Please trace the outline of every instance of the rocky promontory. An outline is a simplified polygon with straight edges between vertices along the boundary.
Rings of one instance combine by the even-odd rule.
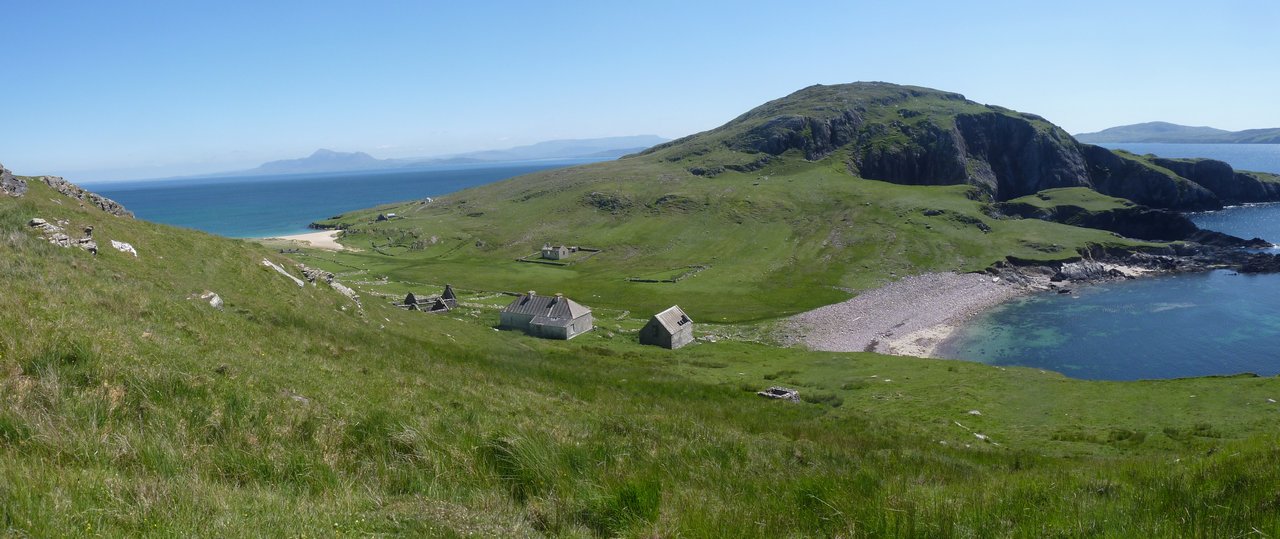
[[[1003,202],[1051,188],[1086,187],[1153,208],[1186,211],[1221,209],[1226,204],[1280,200],[1280,177],[1268,174],[1236,171],[1223,162],[1204,160],[1169,160],[1124,153],[1079,142],[1061,128],[1038,116],[970,101],[956,93],[877,82],[864,82],[830,86],[813,86],[760,106],[717,129],[654,147],[643,153],[682,163],[695,175],[713,175],[732,170],[751,171],[777,157],[790,155],[812,161],[831,159],[840,161],[857,177],[913,185],[974,185],[980,196]]]

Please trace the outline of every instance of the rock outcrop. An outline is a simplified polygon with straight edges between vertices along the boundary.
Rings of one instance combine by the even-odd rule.
[[[91,205],[113,215],[131,218],[135,216],[118,203],[110,199],[84,189],[60,177],[54,176],[42,176],[34,178],[45,183],[55,190],[64,195]]]
[[[1280,182],[1269,182],[1264,180],[1273,175],[1258,173],[1235,171],[1228,163],[1210,159],[1176,159],[1154,158],[1152,163],[1170,170],[1182,177],[1190,180],[1212,192],[1222,203],[1231,204],[1272,201],[1280,199]]]
[[[1140,160],[1122,155],[1098,146],[1079,145],[1088,164],[1091,186],[1099,192],[1115,197],[1124,198],[1149,207],[1182,211],[1194,211],[1220,209],[1223,205],[1215,194],[1202,186],[1184,178],[1169,174]]]
[[[1165,160],[1122,153],[1082,143],[1041,117],[968,101],[962,95],[923,88],[880,83],[855,83],[835,86],[813,86],[760,106],[717,129],[660,145],[640,154],[688,163],[685,169],[696,176],[713,176],[733,170],[752,171],[768,165],[784,154],[809,160],[842,159],[850,172],[862,178],[914,185],[973,185],[984,198],[1002,202],[1055,187],[1088,187],[1108,195],[1129,199],[1151,208],[1187,211],[1219,209],[1226,203],[1280,200],[1280,177],[1234,171],[1226,163],[1204,160]]]
[[[59,221],[55,224],[40,218],[33,218],[28,222],[28,226],[38,231],[44,239],[55,245],[62,247],[78,247],[96,255],[98,254],[98,245],[92,237],[93,230],[92,226],[85,227],[83,231],[85,235],[81,237],[73,237],[66,233],[66,228],[70,224],[66,221]]]
[[[27,185],[25,179],[14,177],[10,171],[0,164],[0,193],[14,197],[20,197],[24,195],[27,190]]]
[[[1181,214],[1166,210],[1160,210],[1138,205],[1099,211],[1090,211],[1075,205],[1062,205],[1045,208],[1022,202],[1016,201],[996,204],[995,209],[1004,215],[1038,219],[1081,227],[1106,230],[1131,238],[1158,241],[1172,241],[1188,239],[1201,230],[1191,220]]]

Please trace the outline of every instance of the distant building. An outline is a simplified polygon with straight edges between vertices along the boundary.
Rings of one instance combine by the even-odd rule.
[[[440,299],[443,302],[451,309],[456,308],[457,304],[457,297],[450,284],[446,284],[446,285]]]
[[[553,246],[545,243],[541,250],[541,259],[559,260],[568,257],[572,251],[569,247],[562,245]]]
[[[670,349],[677,349],[693,341],[693,322],[679,306],[673,306],[653,316],[645,326],[640,330],[639,340],[641,344],[661,346]]]
[[[540,296],[531,291],[518,297],[500,312],[500,328],[521,330],[532,336],[553,339],[570,339],[593,328],[592,313],[590,309],[558,294],[554,296]]]
[[[457,307],[457,297],[450,284],[446,284],[444,291],[440,296],[435,296],[424,298],[417,297],[411,292],[407,294],[402,304],[403,307],[410,310],[415,310],[433,313],[441,313],[448,312]]]

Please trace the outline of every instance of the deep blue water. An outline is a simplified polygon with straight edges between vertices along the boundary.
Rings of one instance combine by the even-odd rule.
[[[348,211],[390,203],[436,196],[537,171],[597,161],[593,160],[557,160],[509,164],[494,164],[377,171],[257,176],[236,176],[94,184],[85,184],[92,190],[119,202],[141,219],[200,230],[228,237],[264,237],[306,232],[309,223]]]
[[[942,356],[983,361],[992,364],[1037,367],[1084,379],[1124,380],[1236,374],[1244,371],[1264,375],[1280,375],[1280,275],[1237,275],[1226,270],[1207,273],[1159,277],[1075,288],[1074,294],[1041,294],[1009,302],[978,317],[962,328],[939,349]],[[1225,161],[1237,168],[1280,173],[1280,145],[1107,144],[1108,147],[1172,157],[1209,157]],[[1190,216],[1202,227],[1248,238],[1257,236],[1280,244],[1280,203],[1229,208]]]

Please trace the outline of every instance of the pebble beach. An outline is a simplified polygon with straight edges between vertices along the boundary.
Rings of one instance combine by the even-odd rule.
[[[871,351],[887,354],[936,358],[938,346],[969,318],[985,310],[1029,291],[1026,287],[1005,282],[985,274],[931,273],[907,277],[839,303],[826,306],[791,317],[782,326],[784,342],[822,351]]]

